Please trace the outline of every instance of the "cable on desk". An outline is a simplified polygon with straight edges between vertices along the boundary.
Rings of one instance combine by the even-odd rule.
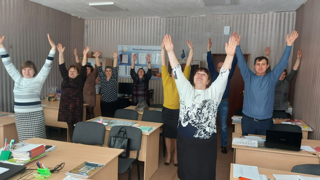
[[[59,172],[60,170],[64,168],[65,162],[62,163],[58,165],[56,165],[54,169],[50,170],[51,173]]]
[[[309,153],[310,154],[317,156],[319,160],[319,165],[320,163],[320,156],[318,154],[306,151],[301,149],[301,151],[304,151]]]

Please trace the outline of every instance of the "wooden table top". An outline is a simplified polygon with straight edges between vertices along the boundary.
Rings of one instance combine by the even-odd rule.
[[[14,113],[6,112],[0,112],[0,114],[9,114],[6,116],[0,116],[0,126],[6,126],[4,125],[14,124],[15,122],[15,116],[7,116],[10,115],[15,115]]]
[[[46,100],[41,100],[42,107],[44,108],[55,109],[59,110],[60,101],[53,101],[53,102]],[[84,104],[84,107],[88,105],[89,104]]]
[[[262,168],[258,167],[259,174],[264,175],[266,175],[267,179],[270,178],[270,180],[273,180],[274,179],[273,174],[290,175],[300,175],[310,177],[317,177],[319,178],[320,176],[317,176],[305,174],[296,173],[284,171],[270,169]],[[230,168],[230,180],[238,180],[238,178],[234,178],[233,175],[233,163],[231,163]]]
[[[154,130],[148,133],[144,132],[143,133],[143,134],[148,135],[150,134],[155,130],[159,128],[164,124],[162,123],[150,122],[146,121],[132,120],[122,119],[118,118],[104,117],[102,118],[107,119],[111,119],[116,120],[127,121],[134,122],[139,125],[135,127],[145,126],[150,127],[156,128]],[[112,128],[108,126],[104,126],[106,127],[106,130],[110,130]],[[87,121],[90,121],[94,120],[100,117],[98,117],[94,118]]]
[[[56,146],[56,149],[48,153],[48,155],[34,162],[27,164],[27,168],[34,169],[36,168],[36,163],[37,161],[43,164],[50,169],[61,163],[65,162],[64,168],[57,173],[53,173],[49,179],[62,179],[66,177],[65,173],[71,170],[77,166],[85,161],[87,162],[91,162],[103,164],[107,164],[114,159],[119,157],[118,156],[124,150],[111,148],[96,146],[80,144],[51,140],[37,138],[33,138],[23,141],[27,143],[38,144],[52,145]],[[27,179],[31,178],[36,171],[34,171],[28,177]]]
[[[135,110],[136,106],[129,106],[123,109],[128,109]],[[150,110],[162,109],[162,108],[149,107],[149,111]],[[144,111],[137,111],[139,115],[140,113],[142,115]]]

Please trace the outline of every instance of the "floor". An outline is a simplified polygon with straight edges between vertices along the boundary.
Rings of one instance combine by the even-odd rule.
[[[231,138],[233,129],[232,127],[228,127],[228,143],[227,147],[228,153],[226,154],[222,154],[221,151],[220,144],[221,138],[220,129],[218,126],[218,144],[217,159],[216,176],[216,180],[225,180],[229,179],[230,169],[230,163],[232,163],[232,159],[231,142]],[[162,148],[163,144],[162,137],[160,141],[159,158],[159,167],[158,169],[152,177],[151,180],[180,180],[177,176],[177,167],[175,167],[172,162],[168,167],[164,165],[165,158],[163,155],[163,150]],[[48,130],[47,128],[48,135],[48,139],[63,141],[66,141],[67,132],[66,129],[50,128]],[[137,180],[137,168],[136,164],[133,165],[132,174],[132,180]],[[119,180],[127,180],[128,178],[128,170],[126,173],[119,175]],[[143,171],[144,163],[140,161],[140,172],[141,180],[143,179]]]

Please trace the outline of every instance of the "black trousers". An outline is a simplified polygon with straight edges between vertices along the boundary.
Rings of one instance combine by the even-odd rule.
[[[271,118],[266,119],[262,120],[254,120],[254,119],[247,116],[243,114],[241,122],[242,131],[242,135],[254,134],[261,135],[266,135],[266,131],[267,129],[271,129],[273,125],[273,119]]]
[[[114,117],[115,112],[118,108],[118,101],[110,102],[104,102],[102,100],[100,105],[101,107],[101,113],[103,117]]]

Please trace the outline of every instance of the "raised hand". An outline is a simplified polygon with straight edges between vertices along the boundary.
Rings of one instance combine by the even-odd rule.
[[[188,40],[187,39],[187,43],[190,50],[193,50],[194,49],[193,46],[192,42]]]
[[[136,61],[137,59],[137,54],[134,54],[133,57],[133,61]]]
[[[149,62],[150,62],[150,54],[147,54],[146,60]]]
[[[51,46],[51,50],[55,50],[54,51],[56,50],[56,46],[52,40],[51,39],[49,34],[47,34],[48,40]]]
[[[296,39],[299,35],[297,32],[298,31],[292,31],[291,35],[287,34],[286,38],[287,46],[292,46],[292,45]]]
[[[64,48],[60,42],[57,46],[57,48],[59,52],[59,53],[63,53],[65,49],[65,46]]]
[[[117,58],[117,52],[115,51],[113,51],[112,57],[115,58]]]
[[[211,38],[209,38],[208,41],[207,51],[211,51],[212,43]]]
[[[95,58],[100,58],[98,57],[102,54],[98,51],[95,51],[94,54]]]
[[[241,37],[240,33],[238,37],[238,33],[236,32],[235,31],[232,35],[235,39],[237,43],[237,45],[240,45]]]
[[[4,48],[3,44],[2,44],[4,40],[5,36],[3,36],[1,37],[0,35],[0,48]]]
[[[268,56],[269,56],[271,52],[270,47],[266,47],[265,51],[265,55]]]
[[[227,43],[225,44],[225,48],[226,54],[230,56],[234,56],[236,47],[237,46],[237,42],[235,37],[233,36],[232,35],[229,39],[229,43]]]
[[[74,55],[77,56],[78,56],[77,53],[78,53],[76,47],[74,50]]]
[[[297,56],[298,57],[296,58],[301,60],[302,56],[302,50],[298,50]]]
[[[166,34],[163,39],[163,42],[165,46],[165,48],[167,51],[168,52],[173,51],[174,50],[174,46],[172,42],[171,36],[167,34]]]
[[[90,50],[89,46],[87,46],[86,49],[83,50],[83,55],[87,55],[87,54]]]

